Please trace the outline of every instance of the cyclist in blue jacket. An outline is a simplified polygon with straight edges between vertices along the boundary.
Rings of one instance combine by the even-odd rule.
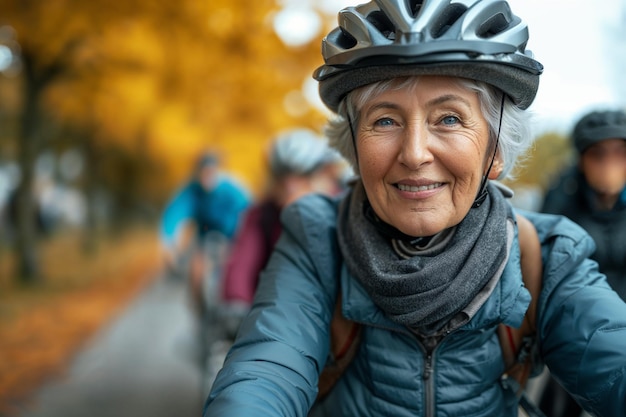
[[[583,229],[563,216],[525,212],[515,209],[496,180],[507,178],[532,142],[528,109],[536,95],[543,67],[527,49],[528,27],[503,0],[375,0],[340,11],[338,25],[323,40],[324,63],[315,73],[322,101],[335,113],[326,132],[329,142],[350,162],[359,178],[342,197],[307,196],[282,210],[282,233],[260,279],[250,312],[245,319],[209,394],[204,412],[205,417],[307,416],[358,417],[518,417],[519,391],[510,378],[498,329],[535,327],[535,344],[528,333],[529,356],[543,363],[585,410],[602,417],[626,417],[626,306],[590,257],[595,243]],[[337,341],[331,336],[336,316],[358,324],[359,343],[348,367],[324,398],[318,398],[321,376]],[[564,13],[553,16],[557,33]],[[508,347],[517,351],[520,344],[511,336]]]
[[[218,157],[213,153],[206,153],[197,160],[191,180],[178,190],[166,206],[162,216],[160,233],[166,264],[175,269],[186,249],[182,240],[187,226],[191,226],[195,231],[192,239],[191,258],[189,262],[189,274],[192,303],[202,312],[205,306],[203,283],[206,271],[217,266],[209,264],[223,259],[210,259],[207,253],[214,253],[217,258],[223,257],[227,250],[226,246],[234,236],[239,226],[243,214],[250,204],[251,199],[246,189],[235,180],[220,171]]]

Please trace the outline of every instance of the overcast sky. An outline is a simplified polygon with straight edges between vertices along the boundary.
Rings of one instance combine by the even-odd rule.
[[[528,23],[530,34],[530,39],[527,47],[544,66],[545,70],[541,77],[539,93],[530,109],[535,113],[538,131],[555,130],[565,133],[582,113],[598,106],[626,106],[626,77],[622,76],[626,69],[626,0],[508,0],[513,12]],[[312,7],[334,13],[346,6],[359,4],[364,1],[346,0],[280,0],[285,5],[294,5],[300,8]],[[319,21],[310,25],[314,33],[320,30],[322,25]],[[297,30],[303,34],[306,23],[298,20]],[[293,23],[294,19],[285,19]]]
[[[570,129],[573,122],[585,111],[600,106],[626,106],[624,86],[626,79],[621,74],[626,68],[626,42],[624,29],[626,8],[626,0],[604,0],[595,2],[584,0],[509,0],[512,10],[528,23],[530,34],[528,47],[545,67],[544,73],[541,77],[540,88],[535,102],[531,108],[544,126],[559,129]]]

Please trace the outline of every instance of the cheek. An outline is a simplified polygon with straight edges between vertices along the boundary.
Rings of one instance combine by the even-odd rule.
[[[626,162],[618,163],[613,162],[609,163],[592,161],[594,162],[588,162],[583,165],[587,180],[592,187],[603,188],[603,187],[619,189],[623,188],[626,183]]]
[[[389,149],[389,147],[379,143],[373,143],[365,141],[359,144],[358,148],[357,157],[358,165],[361,177],[365,179],[366,177],[371,178],[378,178],[383,176],[393,163],[394,159],[393,151]]]
[[[458,151],[446,153],[441,159],[442,163],[455,179],[455,185],[460,189],[457,191],[468,191],[469,189],[476,188],[482,179],[485,169],[482,155],[472,150],[469,152]]]

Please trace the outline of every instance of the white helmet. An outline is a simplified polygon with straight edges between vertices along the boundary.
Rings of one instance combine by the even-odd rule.
[[[314,78],[319,81],[321,99],[332,111],[337,111],[339,103],[348,92],[364,85],[391,78],[416,75],[442,75],[462,77],[485,82],[501,89],[522,109],[528,108],[535,97],[543,67],[526,48],[528,37],[527,25],[517,16],[513,14],[507,2],[502,0],[374,0],[364,4],[343,9],[338,15],[339,25],[323,39],[322,53],[325,63],[315,71]]]
[[[309,175],[323,166],[340,161],[341,157],[338,152],[329,147],[324,139],[308,129],[295,129],[279,135],[272,145],[269,155],[269,164],[271,172],[274,177],[281,177],[292,174],[299,175]]]

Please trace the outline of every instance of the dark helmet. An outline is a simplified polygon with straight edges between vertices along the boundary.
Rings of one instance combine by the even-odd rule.
[[[581,118],[574,127],[572,138],[577,151],[581,153],[592,144],[606,139],[621,138],[626,140],[626,112],[618,110],[609,110],[607,111],[594,111]]]
[[[467,78],[488,83],[502,90],[522,109],[527,108],[535,98],[543,66],[532,58],[532,54],[525,49],[528,39],[527,25],[518,17],[513,14],[507,2],[500,0],[373,0],[368,3],[343,9],[338,16],[339,26],[330,32],[322,41],[322,53],[325,63],[315,71],[314,78],[319,81],[321,100],[335,112],[341,100],[351,90],[375,82],[396,77],[418,75],[443,75]]]

